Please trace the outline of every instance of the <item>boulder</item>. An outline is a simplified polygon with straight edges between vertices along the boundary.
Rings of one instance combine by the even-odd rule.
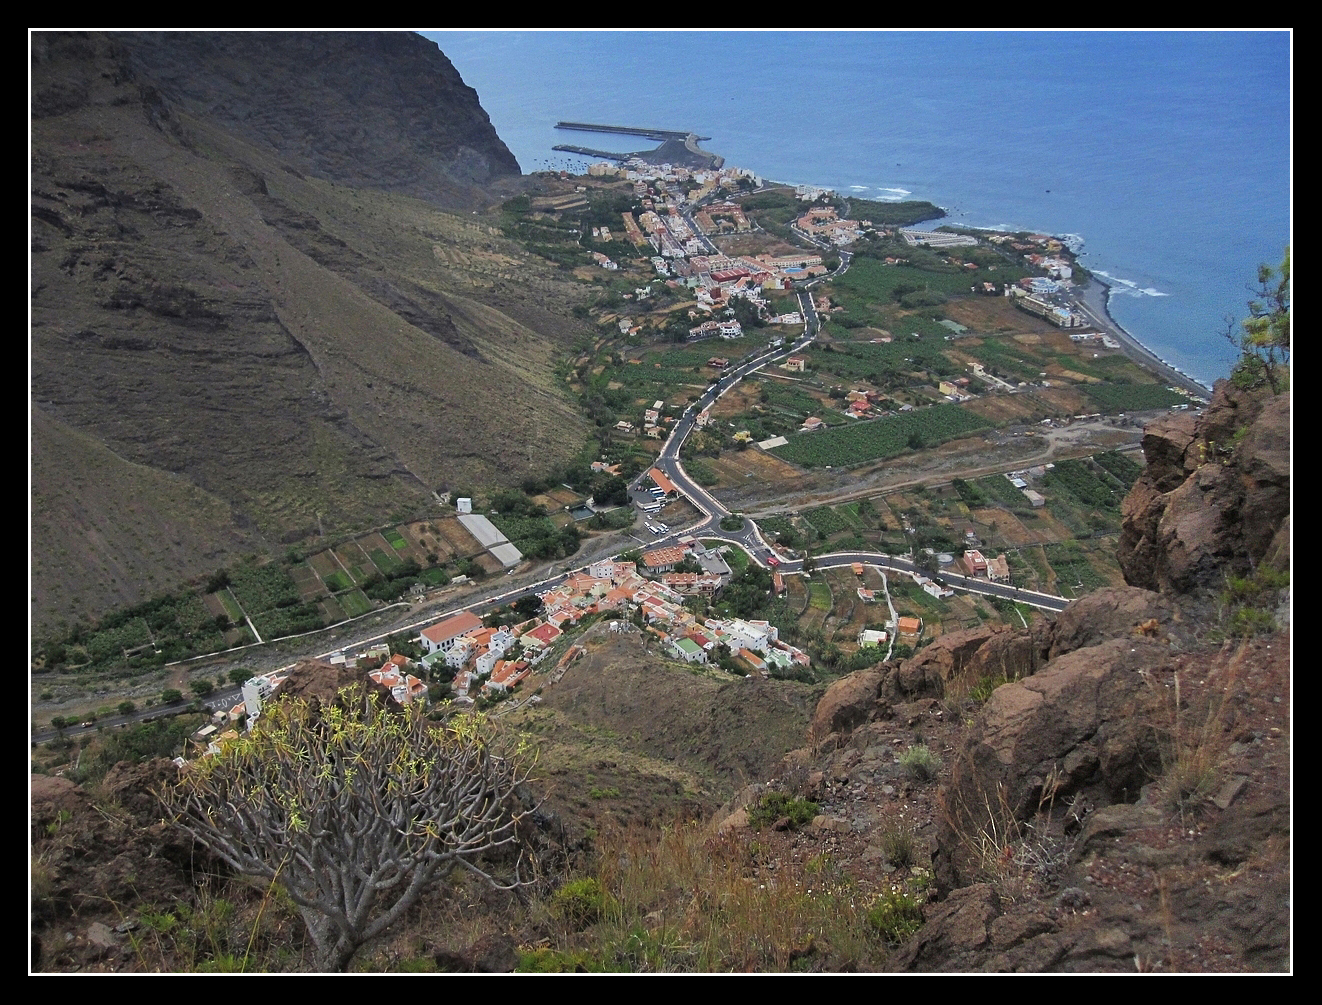
[[[1173,617],[1173,606],[1170,600],[1153,591],[1137,587],[1129,586],[1098,590],[1072,603],[1060,613],[1050,631],[1047,660],[1111,639],[1132,637],[1138,628],[1155,620],[1159,629],[1169,625]]]
[[[1016,630],[1004,627],[997,628],[969,660],[964,669],[965,676],[974,680],[985,676],[1000,677],[1011,680],[1031,675],[1046,664],[1051,630],[1046,626],[1034,626],[1033,628]]]
[[[893,961],[897,970],[945,971],[967,969],[971,957],[991,946],[990,927],[1002,912],[1001,898],[989,884],[977,884],[955,891],[939,905],[928,905],[925,911],[925,924],[901,949]]]
[[[944,684],[962,672],[975,654],[994,634],[994,630],[985,626],[956,632],[945,633],[900,664],[895,681],[899,693],[908,696],[932,694],[938,696],[944,694]]]
[[[34,774],[30,776],[31,822],[34,838],[42,836],[49,830],[53,832],[58,831],[63,824],[90,805],[90,801],[82,789],[66,778],[54,776]]]
[[[874,713],[879,692],[887,673],[888,665],[884,664],[852,673],[832,683],[817,705],[809,730],[809,740],[814,743],[824,740],[830,733],[845,732],[866,721]]]
[[[177,780],[180,769],[168,758],[156,758],[143,764],[136,764],[130,761],[121,761],[112,766],[103,780],[101,787],[104,793],[142,820],[160,819],[164,814],[161,802],[156,794],[163,786]]]
[[[1145,427],[1141,443],[1146,463],[1145,478],[1160,493],[1168,492],[1178,486],[1198,466],[1197,431],[1197,417],[1186,412],[1156,419]]]
[[[1169,659],[1166,646],[1144,639],[1116,639],[1055,659],[1036,675],[995,690],[971,729],[959,760],[966,769],[962,780],[969,805],[982,805],[982,796],[1002,789],[1019,820],[1036,811],[1039,799],[1049,797],[1048,777],[1058,799],[1100,782],[1107,796],[1106,803],[1135,800],[1159,760],[1153,728],[1158,698],[1139,671],[1157,668]]]
[[[996,689],[975,721],[955,758],[948,783],[942,791],[945,816],[938,830],[934,863],[939,893],[960,886],[965,869],[964,856],[982,832],[1003,831],[1015,820],[1026,821],[1047,804],[1059,805],[1070,796],[1083,792],[1094,806],[1134,801],[1161,764],[1156,726],[1161,700],[1142,671],[1155,670],[1169,658],[1166,645],[1146,639],[1117,639],[1061,656],[1032,676]]]

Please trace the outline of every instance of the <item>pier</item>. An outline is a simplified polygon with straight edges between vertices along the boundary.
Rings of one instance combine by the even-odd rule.
[[[690,132],[601,124],[562,121],[555,123],[557,129],[639,136],[657,141],[660,145],[653,150],[619,153],[566,144],[555,145],[552,150],[616,161],[624,161],[636,157],[650,164],[667,163],[696,170],[719,170],[724,163],[724,158],[701,149],[698,143],[712,138]]]
[[[598,132],[640,136],[659,142],[670,139],[684,140],[690,137],[699,142],[710,140],[711,136],[699,136],[683,131],[664,130],[648,128],[561,121],[556,123],[555,128],[575,131]]]

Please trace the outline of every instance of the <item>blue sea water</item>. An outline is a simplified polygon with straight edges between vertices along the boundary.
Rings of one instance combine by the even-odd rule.
[[[1075,235],[1087,268],[1112,280],[1111,312],[1118,322],[1157,354],[1206,384],[1228,373],[1235,354],[1223,337],[1227,318],[1242,318],[1259,263],[1279,263],[1291,235],[1291,35],[1283,32],[780,33],[452,32],[423,32],[437,41],[479,99],[525,171],[584,166],[586,161],[551,151],[557,142],[628,151],[649,145],[636,137],[558,132],[553,123],[561,119],[693,130],[713,138],[703,146],[772,180],[820,185],[866,199],[928,199],[948,210],[950,223]]]

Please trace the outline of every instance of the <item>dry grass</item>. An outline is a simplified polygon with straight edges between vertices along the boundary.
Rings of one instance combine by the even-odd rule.
[[[942,811],[957,839],[968,881],[990,883],[1005,900],[1014,901],[1038,897],[1051,888],[1068,862],[1074,841],[1065,837],[1053,818],[1056,797],[1061,779],[1053,773],[1044,784],[1037,812],[1031,821],[1019,821],[1009,802],[1004,787],[998,787],[995,793],[981,792],[979,805],[966,805],[958,794],[960,789],[952,784],[949,790],[955,796],[943,798]]]
[[[1154,727],[1163,738],[1161,790],[1168,806],[1180,813],[1181,819],[1198,809],[1217,789],[1222,779],[1222,767],[1231,739],[1228,725],[1234,715],[1230,697],[1236,692],[1250,648],[1246,639],[1228,662],[1224,679],[1201,681],[1192,684],[1177,671],[1169,685],[1161,687],[1149,676],[1147,682],[1160,699],[1160,707]]]
[[[557,961],[587,968],[638,971],[784,971],[792,968],[833,969],[879,962],[883,952],[881,939],[867,924],[868,899],[829,859],[818,856],[805,863],[773,858],[768,847],[744,834],[714,838],[702,824],[690,823],[661,829],[626,828],[603,834],[594,879],[609,897],[601,921],[584,932],[564,935],[548,951],[526,960],[529,969],[554,969]]]

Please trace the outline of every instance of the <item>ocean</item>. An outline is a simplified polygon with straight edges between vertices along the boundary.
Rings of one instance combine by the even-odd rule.
[[[556,131],[559,119],[695,131],[713,138],[702,146],[771,180],[818,185],[867,199],[926,199],[948,210],[950,223],[1068,235],[1086,267],[1111,283],[1110,311],[1118,323],[1157,354],[1205,385],[1228,374],[1236,354],[1224,337],[1227,321],[1243,319],[1260,263],[1279,264],[1291,235],[1291,35],[1285,32],[925,32],[811,33],[467,32],[428,31],[477,95],[525,172],[555,168],[584,169],[585,160],[551,151],[558,142],[625,151],[649,146],[642,138]]]

